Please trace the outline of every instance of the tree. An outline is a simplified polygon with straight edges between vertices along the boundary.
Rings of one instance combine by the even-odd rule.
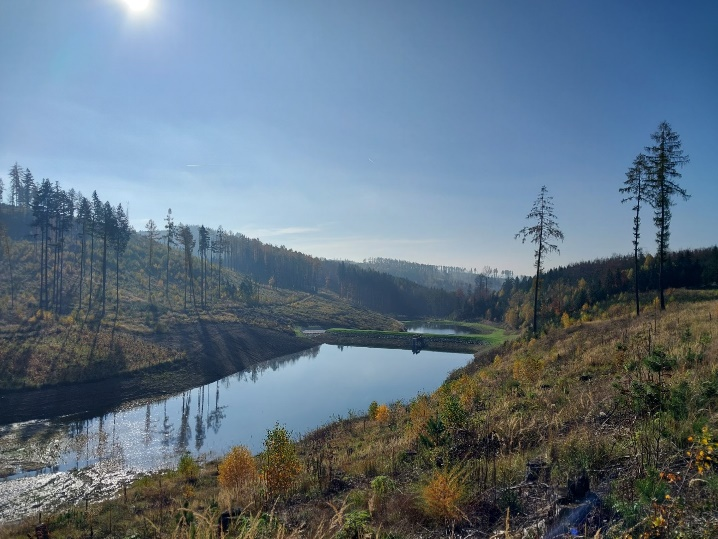
[[[82,310],[82,292],[85,275],[86,242],[87,234],[90,233],[92,221],[92,209],[89,201],[85,196],[79,195],[78,220],[81,225],[81,245],[80,268],[79,295],[78,308]]]
[[[640,316],[639,283],[639,259],[640,217],[641,203],[650,198],[650,194],[647,190],[648,176],[649,171],[647,157],[641,153],[634,160],[633,165],[626,174],[626,179],[624,183],[624,187],[620,188],[618,192],[628,195],[621,202],[633,201],[635,205],[631,208],[635,213],[633,221],[634,271],[634,282],[636,309],[636,316]]]
[[[199,229],[199,247],[198,245],[201,263],[201,302],[202,308],[206,308],[206,292],[207,284],[206,276],[207,252],[210,247],[210,234],[208,229],[201,225]]]
[[[109,242],[111,242],[116,225],[116,216],[114,210],[108,201],[106,201],[103,206],[102,216],[102,238],[103,242],[102,259],[102,316],[104,317],[106,310],[106,292],[107,258],[107,247]]]
[[[4,188],[4,183],[1,177],[0,180],[0,205],[2,204]]]
[[[91,238],[90,257],[90,278],[89,289],[88,312],[92,309],[93,294],[94,258],[94,251],[95,237],[102,228],[102,225],[104,217],[104,209],[102,203],[99,198],[96,191],[93,191],[92,196]]]
[[[39,309],[46,309],[48,306],[48,252],[49,234],[51,225],[51,216],[53,192],[49,179],[45,178],[36,193],[33,202],[33,218],[32,226],[39,228],[41,242],[40,257]]]
[[[211,247],[217,255],[218,261],[218,270],[217,293],[217,298],[219,302],[221,299],[221,274],[223,257],[226,247],[226,242],[225,233],[223,227],[220,225],[217,230],[215,241],[212,243]]]
[[[667,256],[670,232],[671,206],[675,205],[674,199],[677,195],[688,201],[689,196],[685,190],[676,183],[682,176],[676,169],[689,163],[689,156],[684,154],[679,135],[673,131],[669,124],[663,121],[651,136],[655,144],[646,147],[648,165],[649,169],[648,182],[648,187],[651,193],[650,201],[654,211],[654,222],[657,228],[656,243],[657,241],[659,267],[658,282],[661,310],[665,310],[663,271]]]
[[[148,274],[148,300],[151,304],[152,302],[151,281],[153,268],[152,261],[153,263],[153,250],[154,244],[159,238],[159,233],[156,224],[151,218],[145,226],[149,243],[149,251]]]
[[[23,172],[22,168],[16,162],[9,172],[10,186],[9,184],[10,192],[9,204],[15,206],[19,206],[22,195],[22,176]]]
[[[192,299],[193,305],[196,303],[194,289],[194,278],[192,261],[193,257],[193,250],[196,244],[194,237],[189,226],[180,224],[178,230],[178,236],[180,243],[184,249],[184,266],[185,272],[184,285],[184,308],[186,311],[187,305],[187,294],[188,282],[189,280],[190,295]]]
[[[173,220],[171,207],[169,209],[165,221],[165,231],[166,229],[165,237],[167,244],[166,276],[165,289],[165,295],[168,300],[169,298],[169,271],[170,253],[171,245],[175,244],[176,228]]]
[[[221,486],[228,491],[233,501],[240,501],[247,496],[258,480],[257,464],[252,454],[248,448],[240,445],[241,446],[234,446],[218,466],[218,479]]]
[[[532,243],[536,244],[535,259],[536,274],[534,286],[533,334],[538,334],[537,320],[539,281],[545,259],[550,252],[560,252],[556,244],[551,243],[552,239],[564,240],[564,235],[558,226],[553,209],[553,197],[549,196],[546,186],[542,186],[539,194],[533,205],[532,209],[525,219],[536,222],[533,226],[523,228],[515,235],[515,239],[521,238],[524,244],[528,237]]]
[[[116,256],[116,317],[119,312],[119,267],[120,255],[124,253],[128,244],[131,234],[131,229],[129,223],[129,219],[120,202],[116,208],[114,221],[112,241]]]
[[[26,207],[30,207],[32,203],[33,198],[36,187],[32,173],[29,169],[25,169],[24,173],[22,177],[21,186],[20,197],[19,201],[22,206]]]
[[[268,431],[264,444],[265,450],[263,454],[264,462],[262,469],[267,488],[268,495],[273,498],[287,492],[300,471],[300,466],[295,447],[286,428],[276,424],[274,428]]]

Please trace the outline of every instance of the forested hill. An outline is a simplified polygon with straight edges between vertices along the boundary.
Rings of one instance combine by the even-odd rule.
[[[221,257],[222,264],[226,267],[249,276],[256,281],[274,287],[311,292],[324,288],[357,305],[383,313],[404,317],[419,317],[423,316],[448,317],[456,308],[455,295],[439,288],[426,287],[410,280],[372,269],[362,267],[350,262],[321,259],[281,246],[277,247],[246,236],[240,233],[227,232],[220,229],[216,231],[206,229],[210,237],[207,257]],[[199,226],[196,235],[201,236]]]
[[[371,269],[410,280],[423,286],[440,288],[452,292],[461,289],[467,289],[474,286],[491,290],[498,290],[506,278],[512,277],[513,272],[509,270],[500,270],[486,266],[479,273],[476,268],[472,269],[452,266],[425,264],[388,258],[369,258],[357,264],[361,267]]]
[[[196,303],[206,306],[208,293],[230,301],[250,298],[257,283],[271,287],[314,293],[322,289],[332,292],[356,306],[386,314],[405,317],[447,317],[456,309],[455,296],[443,290],[428,288],[404,279],[343,262],[323,260],[282,247],[278,247],[235,233],[175,223],[175,217],[169,211],[162,226],[150,220],[142,233],[132,230],[122,207],[101,200],[95,192],[90,200],[71,189],[67,191],[45,179],[38,187],[27,171],[27,190],[23,188],[21,173],[9,205],[0,203],[0,238],[3,254],[0,258],[0,293],[12,307],[20,297],[26,305],[66,314],[91,299],[87,291],[101,285],[102,311],[111,293],[118,302],[121,295],[168,297],[179,283],[178,300],[184,305]],[[14,257],[28,255],[31,250],[34,261]],[[27,191],[26,196],[16,195]]]

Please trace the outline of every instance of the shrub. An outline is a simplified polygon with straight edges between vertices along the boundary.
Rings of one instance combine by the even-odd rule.
[[[396,488],[394,481],[390,478],[386,476],[382,475],[374,478],[371,482],[371,487],[374,493],[375,494],[380,497],[384,497],[385,496]]]
[[[386,404],[382,404],[377,407],[375,416],[375,420],[381,422],[387,422],[389,419],[389,409]]]
[[[244,446],[235,446],[231,450],[225,457],[219,467],[219,482],[222,487],[228,491],[233,499],[239,499],[245,496],[255,483],[258,478],[257,466],[256,462],[249,449]]]
[[[349,512],[344,519],[344,523],[342,528],[338,534],[336,535],[337,539],[360,539],[365,536],[371,516],[366,510]]]
[[[300,465],[295,446],[291,440],[288,432],[285,428],[276,424],[274,428],[268,431],[264,444],[265,449],[264,456],[263,474],[266,484],[269,496],[273,497],[284,494],[288,491],[300,471]]]
[[[378,407],[378,403],[376,401],[372,401],[369,406],[368,411],[368,415],[370,420],[375,420],[376,418],[377,411]]]
[[[458,521],[464,514],[461,508],[466,495],[465,473],[459,468],[449,469],[436,469],[431,478],[421,491],[421,500],[422,508],[427,515],[433,519],[442,520],[446,523]]]
[[[192,456],[188,453],[184,453],[180,459],[178,465],[177,470],[183,477],[186,481],[193,482],[198,479],[200,470],[199,466]]]

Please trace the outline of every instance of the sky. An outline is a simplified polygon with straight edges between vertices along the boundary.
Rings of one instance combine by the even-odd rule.
[[[644,149],[660,122],[668,121],[680,137],[691,162],[682,171],[681,185],[693,196],[672,208],[671,249],[714,246],[718,233],[718,3],[711,1],[452,0],[448,2],[415,0],[312,1],[148,0],[145,10],[132,10],[127,0],[0,0],[0,176],[8,187],[8,170],[16,162],[41,177],[129,209],[131,224],[141,230],[150,218],[161,225],[169,207],[176,222],[218,227],[319,257],[354,260],[383,257],[478,269],[488,266],[531,275],[534,246],[514,240],[543,184],[547,187],[565,240],[545,267],[632,253],[632,212],[618,191],[635,156]],[[648,252],[655,252],[655,233],[650,214],[644,212],[641,245]]]

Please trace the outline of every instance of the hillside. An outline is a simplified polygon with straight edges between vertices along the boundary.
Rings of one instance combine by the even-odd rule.
[[[71,411],[71,402],[92,401],[98,394],[106,398],[108,407],[123,395],[139,396],[177,391],[213,380],[260,361],[313,346],[313,342],[297,336],[297,328],[309,326],[389,330],[402,329],[398,321],[367,309],[328,290],[294,291],[256,282],[251,276],[239,273],[215,260],[200,267],[200,261],[171,245],[169,250],[157,241],[130,233],[125,244],[120,246],[110,237],[106,244],[103,229],[96,224],[93,235],[79,216],[63,225],[62,217],[52,216],[52,224],[38,238],[29,209],[1,205],[0,214],[0,392],[4,399],[0,420],[37,417],[39,397],[36,390],[32,405],[10,406],[20,396],[13,390],[46,388],[46,409],[58,402],[64,411]],[[121,390],[103,391],[102,380],[123,377]],[[79,383],[100,385],[75,390],[63,386]],[[143,384],[132,382],[142,378]]]
[[[674,290],[667,311],[648,317],[611,316],[592,322],[580,322],[567,329],[553,329],[540,339],[510,343],[455,374],[432,395],[418,396],[413,402],[371,405],[368,416],[349,418],[330,424],[283,450],[289,479],[276,497],[268,497],[259,477],[236,487],[219,486],[216,462],[201,469],[186,459],[174,473],[138,481],[124,496],[91,509],[94,533],[127,534],[149,522],[151,529],[180,538],[212,533],[222,511],[237,508],[236,517],[226,521],[230,537],[438,537],[442,536],[543,537],[713,537],[718,531],[718,483],[712,463],[718,426],[718,348],[716,344],[718,296],[715,292],[692,293]],[[90,529],[89,513],[81,507],[45,519],[52,535],[83,535]],[[5,537],[22,537],[35,524],[28,522],[3,529]],[[252,477],[250,461],[243,461],[233,477]],[[258,456],[256,465],[273,471],[267,454]],[[220,466],[220,478],[229,473]]]

